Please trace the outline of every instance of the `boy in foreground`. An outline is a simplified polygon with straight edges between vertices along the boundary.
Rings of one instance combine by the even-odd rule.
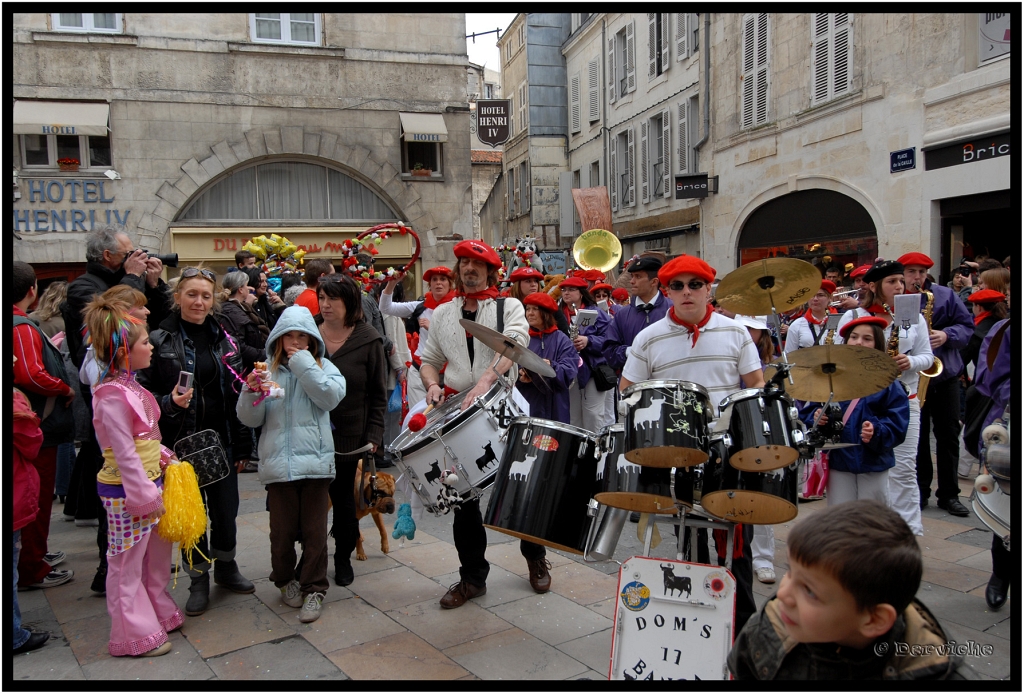
[[[776,595],[741,629],[728,659],[728,667],[736,679],[782,680],[929,679],[977,679],[970,667],[944,650],[949,639],[933,615],[916,598],[923,570],[921,553],[913,533],[898,514],[873,500],[858,500],[830,507],[797,524],[787,536],[789,568]]]

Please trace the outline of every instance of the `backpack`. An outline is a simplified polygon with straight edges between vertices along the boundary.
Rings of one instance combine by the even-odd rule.
[[[23,387],[24,393],[41,421],[40,428],[44,437],[43,446],[53,446],[74,441],[75,437],[75,425],[73,408],[58,401],[58,396],[46,397]],[[42,343],[42,358],[44,367],[48,374],[70,386],[70,382],[60,350],[52,344],[34,321],[23,316],[14,315],[13,327],[28,325],[40,336]]]
[[[420,329],[418,322],[419,319],[426,309],[425,302],[421,301],[412,314],[412,315],[405,319],[405,331],[408,333],[418,334]]]

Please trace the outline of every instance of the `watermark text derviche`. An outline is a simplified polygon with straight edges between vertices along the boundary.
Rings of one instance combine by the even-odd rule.
[[[875,645],[874,649],[876,656],[885,656],[890,654],[898,656],[927,656],[932,655],[970,657],[987,657],[993,655],[994,647],[990,644],[980,644],[973,640],[969,640],[963,643],[953,641],[937,644],[908,644],[904,642],[880,642]]]

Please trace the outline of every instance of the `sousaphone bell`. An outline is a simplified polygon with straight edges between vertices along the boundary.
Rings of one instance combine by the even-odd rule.
[[[573,246],[573,257],[576,264],[585,269],[594,269],[605,272],[617,266],[622,258],[622,247],[617,237],[610,231],[603,229],[592,229],[585,232],[578,237]]]

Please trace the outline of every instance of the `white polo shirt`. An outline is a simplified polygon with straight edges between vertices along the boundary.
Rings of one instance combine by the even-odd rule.
[[[708,392],[716,418],[721,400],[743,388],[741,374],[762,370],[759,355],[746,327],[731,319],[715,312],[700,331],[696,345],[692,344],[692,335],[685,327],[674,322],[669,315],[644,329],[636,337],[627,352],[627,360],[622,373],[623,378],[634,383],[649,380],[671,379],[689,381],[703,386]]]

